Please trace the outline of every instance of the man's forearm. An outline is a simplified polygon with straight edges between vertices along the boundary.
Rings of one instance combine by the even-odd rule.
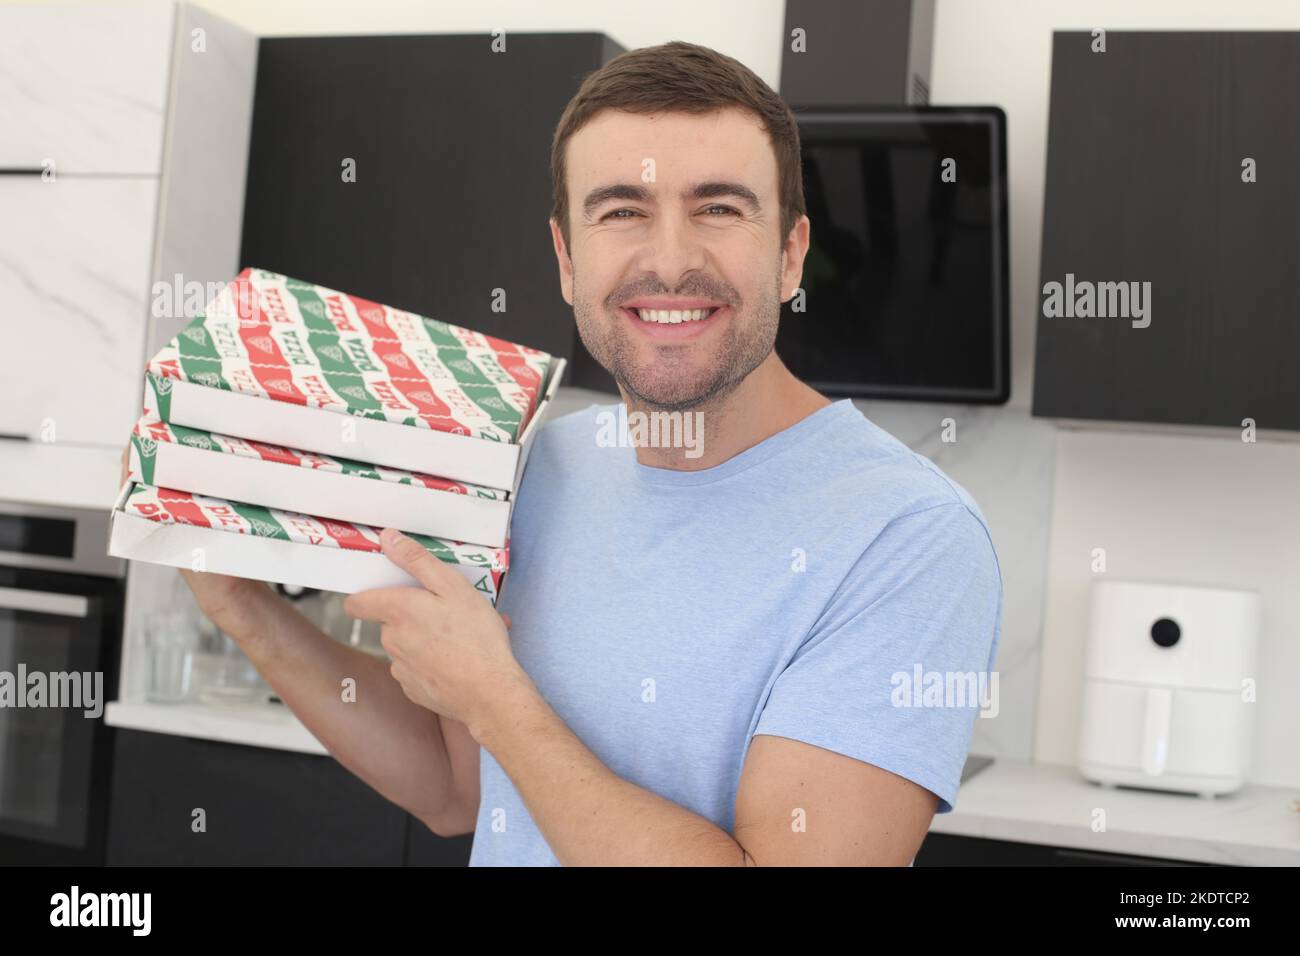
[[[439,727],[438,715],[410,701],[393,678],[385,661],[331,639],[302,614],[267,588],[250,593],[251,606],[241,614],[249,633],[231,634],[281,699],[340,763],[392,802],[425,820],[435,816],[455,799],[450,761]],[[344,680],[355,680],[354,693],[345,699]]]
[[[742,866],[751,862],[744,850],[729,834],[702,816],[617,776],[584,745],[531,685],[523,685],[502,698],[478,726],[470,727],[475,737],[490,752],[511,779],[555,856],[565,865],[679,865]]]

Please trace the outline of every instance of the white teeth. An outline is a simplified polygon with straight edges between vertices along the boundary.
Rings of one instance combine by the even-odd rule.
[[[713,309],[678,310],[639,309],[635,310],[643,321],[652,322],[660,324],[679,324],[683,322],[698,321],[707,317]]]

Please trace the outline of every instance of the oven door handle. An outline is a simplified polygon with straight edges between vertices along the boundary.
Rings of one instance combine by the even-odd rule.
[[[7,610],[25,611],[69,617],[85,618],[89,615],[90,600],[87,596],[36,590],[0,587],[0,613]]]

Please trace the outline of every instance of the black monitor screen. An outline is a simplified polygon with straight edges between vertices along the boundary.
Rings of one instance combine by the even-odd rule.
[[[811,242],[801,281],[802,296],[783,305],[776,351],[794,374],[828,395],[997,403],[1008,399],[1008,310],[1006,284],[1005,122],[999,108],[948,108],[812,111],[798,112]]]

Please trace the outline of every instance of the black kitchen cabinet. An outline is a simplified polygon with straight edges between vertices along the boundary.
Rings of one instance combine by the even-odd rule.
[[[914,866],[1024,866],[1031,867],[1054,866],[1132,866],[1137,867],[1206,866],[1202,863],[1111,853],[1106,853],[1053,846],[931,832],[927,836],[914,861]]]
[[[441,838],[418,820],[412,817],[408,831],[405,863],[409,866],[425,866],[450,867],[467,865],[472,847],[473,833]]]
[[[1300,429],[1300,378],[1294,371],[1300,348],[1300,285],[1296,281],[1300,239],[1300,32],[1166,33],[1106,31],[1104,52],[1095,52],[1091,32],[1059,32],[1054,36],[1033,407],[1035,415],[1066,418],[1241,427],[1247,417],[1262,429]],[[1044,315],[1046,285],[1073,282],[1077,299],[1092,294],[1094,314],[1100,311],[1100,283],[1122,283],[1130,294],[1150,283],[1145,317],[1130,302],[1126,311],[1119,286],[1105,288],[1108,316]],[[1255,182],[1242,178],[1252,162]]]
[[[604,34],[505,34],[505,51],[494,52],[491,34],[465,35],[329,36],[266,38],[260,40],[240,255],[241,265],[265,268],[538,348],[569,359],[568,383],[611,388],[607,374],[588,356],[577,336],[572,310],[563,299],[548,221],[552,211],[550,148],[555,126],[584,77],[624,50]],[[498,289],[505,293],[505,311],[496,310]]]
[[[109,818],[108,859],[109,865],[464,865],[468,860],[471,836],[441,839],[329,757],[132,730],[118,729]],[[206,833],[192,830],[195,809],[205,811]]]
[[[866,105],[927,104],[929,97],[934,26],[934,0],[786,0],[784,35],[779,94],[795,109],[803,107],[860,107]],[[796,29],[807,44],[796,46]]]

